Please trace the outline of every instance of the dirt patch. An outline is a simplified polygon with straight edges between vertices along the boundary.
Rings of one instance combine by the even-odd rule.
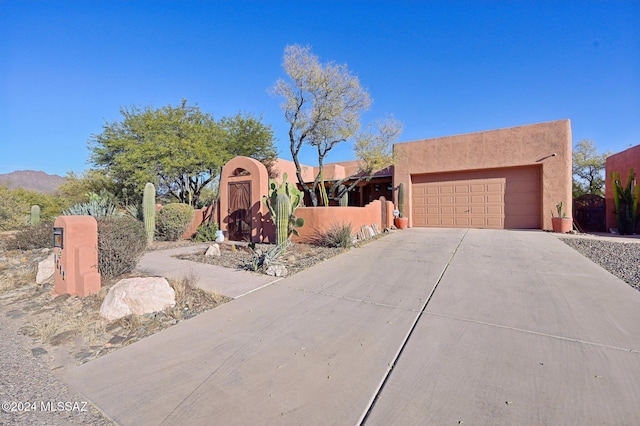
[[[109,289],[120,279],[139,275],[132,274],[113,280],[105,280],[99,293],[83,298],[70,295],[54,295],[52,281],[41,284],[34,283],[38,263],[50,254],[50,249],[18,252],[6,252],[0,255],[0,315],[17,322],[22,333],[32,338],[34,355],[52,354],[54,367],[70,364],[78,365],[94,359],[144,338],[231,300],[223,295],[210,293],[195,287],[196,278],[188,276],[180,280],[168,280],[176,294],[176,306],[156,313],[141,315],[133,315],[110,322],[99,316],[99,309]]]

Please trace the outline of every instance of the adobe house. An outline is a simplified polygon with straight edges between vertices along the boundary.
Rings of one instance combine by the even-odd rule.
[[[409,219],[409,226],[422,227],[459,227],[513,229],[551,229],[551,218],[561,200],[567,215],[572,216],[572,140],[569,120],[556,121],[460,135],[394,144],[395,164],[377,172],[349,194],[349,206],[362,207],[372,204],[382,196],[397,203],[397,187],[403,182],[406,192],[404,210]],[[256,241],[268,240],[270,232],[267,208],[261,203],[258,187],[266,194],[268,179],[263,165],[246,157],[236,157],[223,167],[220,191],[220,228],[228,231],[229,238]],[[334,181],[350,176],[359,169],[356,161],[325,164],[324,175],[328,186]],[[278,159],[273,169],[281,178],[287,172],[289,182],[297,182],[294,162]],[[302,165],[302,174],[305,182],[312,182],[318,171],[316,167]],[[384,213],[387,207],[380,206]]]
[[[402,182],[407,190],[404,209],[409,218],[409,226],[424,227],[456,227],[518,229],[551,229],[551,214],[556,212],[556,205],[562,200],[567,216],[572,217],[572,139],[569,119],[474,133],[394,144],[394,153],[396,158],[393,182],[394,189]]]
[[[633,167],[636,175],[636,181],[638,181],[638,177],[640,173],[640,144],[619,153],[610,156],[606,158],[605,167],[605,194],[606,216],[606,229],[617,228],[616,217],[614,211],[614,207],[611,177],[611,172],[620,172],[621,183],[625,185],[627,181],[630,169]]]

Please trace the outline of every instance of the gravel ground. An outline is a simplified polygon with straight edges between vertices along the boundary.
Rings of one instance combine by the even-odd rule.
[[[1,361],[0,384],[0,425],[45,425],[49,426],[78,425],[90,425],[101,426],[114,424],[105,417],[90,403],[68,388],[51,373],[45,355],[35,356],[32,352],[31,339],[20,334],[13,322],[0,310],[0,357]]]
[[[634,288],[640,291],[640,243],[625,243],[583,238],[560,238],[563,242],[593,261]]]

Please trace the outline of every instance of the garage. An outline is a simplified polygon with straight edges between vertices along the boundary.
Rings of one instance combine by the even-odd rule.
[[[508,229],[541,229],[541,171],[539,166],[524,167],[417,175],[411,175],[412,225],[418,227],[454,227]]]

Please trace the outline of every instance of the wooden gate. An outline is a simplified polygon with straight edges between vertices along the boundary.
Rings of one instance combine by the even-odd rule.
[[[583,230],[589,231],[604,232],[606,231],[605,218],[606,220],[605,198],[597,195],[585,194],[575,199],[573,208],[574,218]]]
[[[228,235],[230,240],[235,241],[251,241],[251,181],[243,181],[241,182],[230,182],[228,185],[228,218]]]

